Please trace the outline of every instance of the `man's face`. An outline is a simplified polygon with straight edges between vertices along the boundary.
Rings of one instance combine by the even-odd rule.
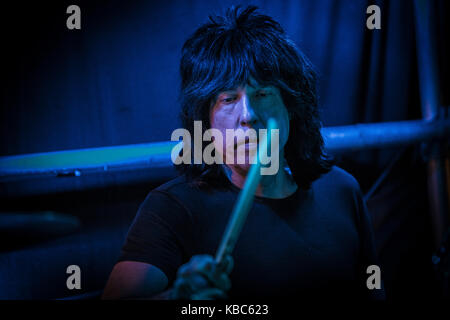
[[[227,148],[234,148],[234,158],[231,165],[229,159],[224,158],[224,162],[240,171],[248,171],[250,167],[250,155],[256,154],[257,142],[251,137],[246,139],[242,134],[236,139],[227,139],[226,130],[231,129],[235,130],[240,129],[244,132],[251,128],[254,129],[259,138],[259,129],[263,129],[267,128],[267,122],[269,118],[274,118],[278,124],[279,134],[279,149],[282,151],[289,137],[289,118],[287,110],[282,100],[279,89],[273,86],[263,87],[252,81],[244,87],[239,87],[233,90],[222,92],[218,95],[210,111],[210,120],[211,128],[218,129],[222,134],[223,138],[221,155],[227,155]],[[237,155],[241,153],[245,153],[245,163],[239,164],[237,160]]]

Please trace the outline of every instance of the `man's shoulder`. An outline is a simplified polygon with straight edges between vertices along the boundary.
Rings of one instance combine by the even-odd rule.
[[[186,203],[193,201],[199,197],[203,196],[203,191],[196,187],[192,182],[187,179],[185,175],[180,175],[160,185],[149,192],[141,206],[145,207],[154,206],[156,202],[162,205],[173,206],[180,206],[186,209]]]
[[[176,177],[160,185],[154,189],[153,190],[153,191],[160,192],[167,192],[169,193],[174,192],[178,190],[184,190],[192,187],[190,182],[188,180],[184,174]]]
[[[319,187],[344,188],[343,189],[354,191],[360,190],[360,186],[358,182],[354,176],[345,170],[340,167],[333,165],[330,171],[322,176],[313,183],[314,186]]]
[[[152,190],[152,192],[157,192],[170,194],[182,198],[196,196],[201,196],[205,194],[210,188],[205,188],[200,186],[195,179],[188,179],[184,173],[164,183]]]

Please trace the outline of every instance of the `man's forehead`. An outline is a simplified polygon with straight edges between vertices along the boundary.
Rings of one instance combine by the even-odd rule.
[[[259,89],[271,89],[269,88],[277,89],[276,87],[270,84],[267,84],[259,83],[254,79],[252,78],[251,77],[245,85],[241,84],[242,85],[237,85],[236,87],[227,89],[221,91],[221,93],[232,92],[237,91],[244,88],[246,86],[254,90]]]
[[[264,87],[259,83],[252,77],[251,76],[248,80],[247,84],[251,87],[255,88],[259,88]]]

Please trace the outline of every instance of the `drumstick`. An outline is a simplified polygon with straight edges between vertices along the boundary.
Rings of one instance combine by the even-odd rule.
[[[223,236],[215,257],[216,263],[220,265],[225,256],[231,254],[234,248],[241,231],[251,207],[256,189],[259,183],[261,176],[260,172],[261,162],[260,156],[261,150],[266,150],[265,155],[268,155],[268,151],[271,145],[271,134],[272,130],[277,129],[277,124],[274,118],[269,118],[267,125],[267,133],[260,143],[256,156],[256,163],[252,164],[243,188],[239,194]]]

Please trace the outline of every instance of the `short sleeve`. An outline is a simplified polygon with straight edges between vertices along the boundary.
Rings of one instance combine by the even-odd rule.
[[[162,270],[166,275],[170,285],[175,278],[177,269],[187,261],[192,247],[192,224],[190,212],[176,197],[165,191],[161,191],[153,190],[147,197],[141,205],[133,221],[129,230],[118,261],[135,261],[147,263],[155,266]]]

